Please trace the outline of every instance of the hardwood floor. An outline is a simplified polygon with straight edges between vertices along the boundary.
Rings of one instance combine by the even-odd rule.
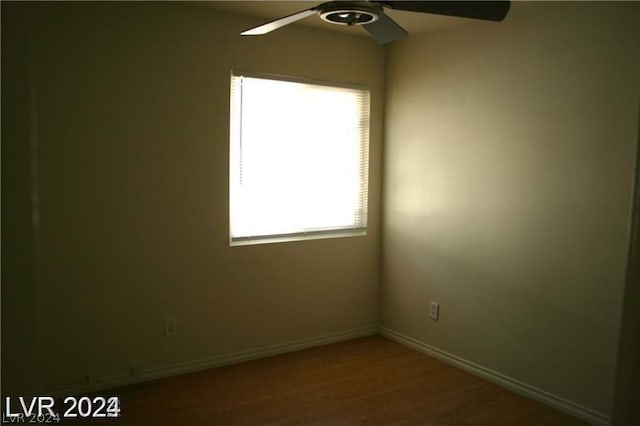
[[[354,340],[151,382],[100,393],[120,396],[122,410],[120,419],[103,419],[100,423],[107,425],[228,425],[262,424],[295,425],[380,425],[395,424],[418,425],[582,425],[580,421],[379,336],[373,336]]]

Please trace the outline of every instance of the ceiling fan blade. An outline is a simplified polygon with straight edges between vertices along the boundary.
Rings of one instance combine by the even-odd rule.
[[[409,34],[393,20],[384,13],[380,13],[377,20],[371,23],[362,25],[367,32],[380,44],[385,44],[404,38]]]
[[[382,4],[396,10],[408,11],[461,17],[484,20],[497,21],[502,21],[505,17],[510,7],[510,1],[399,1],[386,0],[379,2]]]
[[[244,36],[251,35],[261,35],[266,34],[292,23],[305,18],[316,13],[316,7],[309,9],[305,10],[277,19],[256,27],[246,30],[240,34]]]

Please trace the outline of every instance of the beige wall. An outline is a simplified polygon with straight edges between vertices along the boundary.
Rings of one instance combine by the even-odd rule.
[[[5,2],[2,6],[2,127],[2,295],[1,299],[2,317],[2,390],[20,390],[26,394],[36,393],[41,387],[40,363],[38,353],[39,328],[37,319],[36,256],[31,210],[32,200],[32,178],[30,138],[30,100],[33,96],[28,83],[29,66],[28,61],[28,34],[23,31],[27,21],[25,10],[13,10],[9,14]],[[4,19],[8,14],[12,19]]]
[[[238,33],[260,20],[221,14],[195,6],[166,3],[115,3],[3,4],[3,67],[15,57],[5,57],[5,44],[19,58],[28,25],[15,25],[12,39],[4,39],[5,25],[31,6],[33,79],[15,72],[19,82],[38,92],[31,111],[31,122],[3,134],[3,241],[31,241],[29,228],[28,155],[14,169],[22,181],[5,180],[5,149],[24,150],[28,129],[37,144],[39,208],[40,279],[34,282],[27,264],[6,280],[3,255],[3,337],[3,372],[28,370],[24,355],[42,348],[41,357],[30,364],[42,363],[44,391],[82,384],[88,371],[98,376],[127,373],[132,362],[143,370],[373,326],[377,323],[380,209],[383,72],[384,49],[364,38],[293,27],[261,38],[241,38]],[[371,89],[372,108],[369,229],[368,236],[230,248],[228,242],[228,140],[229,76],[232,69],[368,84]],[[163,337],[164,317],[177,317],[179,335],[170,338]],[[26,224],[5,235],[5,209]],[[18,374],[2,388],[14,394],[30,384]],[[4,202],[5,190],[27,206],[13,206]],[[5,317],[5,308],[24,302],[23,311]],[[19,93],[8,100],[12,108],[28,108],[10,101],[24,100]],[[18,350],[22,333],[31,341]],[[6,116],[3,84],[3,123]],[[39,329],[41,340],[32,334]]]
[[[430,35],[413,36],[388,48],[385,154],[383,269],[381,296],[381,325],[500,373],[608,415],[611,407],[626,258],[638,124],[640,9],[638,3],[561,3],[516,4],[503,24],[478,23]],[[428,300],[441,302],[440,322],[428,320]]]

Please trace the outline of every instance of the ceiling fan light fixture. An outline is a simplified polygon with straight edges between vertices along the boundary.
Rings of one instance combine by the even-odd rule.
[[[317,13],[323,21],[335,24],[353,26],[362,26],[378,44],[385,44],[399,40],[407,36],[407,32],[390,17],[384,13],[384,8],[390,8],[396,10],[476,19],[500,22],[505,18],[510,7],[510,0],[480,1],[424,1],[414,0],[410,1],[380,0],[359,1],[342,0],[322,3],[318,5],[268,22],[241,32],[241,36],[251,36],[267,34],[288,25],[299,21]]]
[[[330,23],[342,25],[362,25],[372,23],[378,20],[379,16],[382,11],[380,7],[374,4],[363,2],[330,2],[322,5],[318,13],[322,20]]]

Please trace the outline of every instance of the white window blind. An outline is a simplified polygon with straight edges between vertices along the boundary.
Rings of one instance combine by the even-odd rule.
[[[231,80],[230,172],[230,225],[231,243],[261,242],[277,239],[292,239],[365,233],[367,224],[369,110],[369,91],[365,86],[332,84],[300,80],[233,74]]]

